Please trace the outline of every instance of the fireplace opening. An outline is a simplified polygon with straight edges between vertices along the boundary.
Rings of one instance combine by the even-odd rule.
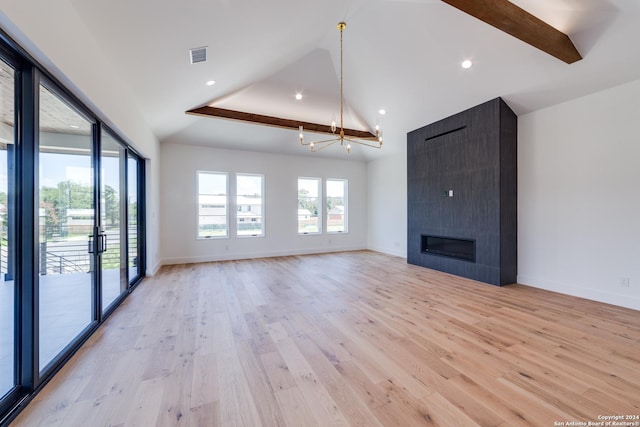
[[[475,262],[476,258],[475,240],[426,235],[421,235],[421,251],[422,253],[453,258],[468,261]]]

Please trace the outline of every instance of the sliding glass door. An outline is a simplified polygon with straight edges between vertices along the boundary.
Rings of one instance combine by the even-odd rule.
[[[126,236],[125,205],[124,200],[126,156],[125,148],[108,132],[101,131],[101,154],[100,161],[101,175],[100,238],[104,250],[100,253],[101,269],[101,297],[103,313],[107,311],[115,300],[127,290],[126,251]]]
[[[127,247],[128,259],[127,263],[128,267],[128,279],[130,285],[141,278],[143,256],[141,251],[140,238],[141,231],[139,227],[141,213],[139,208],[141,196],[139,189],[141,180],[140,175],[142,171],[141,159],[130,152],[127,157]]]
[[[10,47],[0,30],[0,425],[10,421],[23,401],[51,377],[82,343],[117,306],[144,274],[144,160],[92,112],[46,73]]]
[[[96,226],[93,148],[93,132],[94,124],[67,104],[65,100],[41,84],[40,89],[39,138],[39,199],[37,225],[38,232],[39,276],[38,290],[39,306],[39,367],[41,371],[95,320],[93,300],[95,281],[94,231]]]
[[[14,121],[15,103],[14,99],[15,79],[15,71],[7,64],[0,59],[0,398],[9,392],[17,384],[15,375],[16,367],[16,308],[16,285],[14,281],[15,253],[15,206],[14,201],[15,187],[12,173],[15,163],[15,136]]]

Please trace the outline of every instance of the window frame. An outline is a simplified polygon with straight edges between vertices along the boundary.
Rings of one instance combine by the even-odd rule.
[[[230,233],[229,196],[229,190],[230,186],[229,179],[229,173],[220,171],[212,171],[196,170],[196,203],[197,207],[196,212],[196,239],[199,240],[224,239],[230,238]],[[201,193],[200,188],[200,176],[205,174],[212,175],[217,175],[224,176],[225,180],[225,195],[224,193],[225,201],[224,215],[225,223],[225,235],[216,236],[216,235],[207,236],[201,234],[200,226],[201,226],[200,220],[202,216],[222,216],[220,215],[201,215],[200,211],[201,207],[200,197],[203,195],[210,195],[207,193]]]
[[[324,215],[323,202],[323,179],[318,177],[301,177],[301,176],[297,178],[297,194],[298,192],[297,201],[297,207],[298,211],[297,218],[297,233],[299,236],[312,235],[319,235],[323,234],[323,225],[324,223],[323,219]],[[318,222],[317,227],[318,231],[314,232],[300,232],[300,219],[299,210],[301,205],[300,200],[301,200],[299,195],[300,191],[300,180],[306,180],[310,181],[312,180],[317,182],[317,190],[318,194],[316,198],[317,200],[317,212],[318,210],[317,219]]]
[[[266,233],[265,210],[265,174],[249,173],[235,173],[235,189],[234,196],[235,204],[233,212],[234,212],[235,233],[237,238],[250,238],[265,237]],[[259,234],[240,234],[239,225],[241,217],[237,214],[240,212],[253,212],[252,210],[240,211],[241,206],[238,202],[238,198],[248,196],[239,194],[238,189],[238,178],[242,176],[245,177],[260,177],[260,196],[261,206],[259,218],[261,226]],[[246,221],[241,221],[244,223],[255,224],[257,216],[243,217]],[[248,221],[245,219],[251,219]]]
[[[324,210],[326,217],[325,225],[326,229],[325,230],[327,234],[346,234],[349,232],[348,221],[348,179],[340,178],[325,178],[325,194],[324,199],[325,205]],[[343,185],[343,206],[344,210],[342,215],[342,219],[343,231],[329,231],[329,204],[328,200],[330,196],[329,195],[328,186],[329,188],[329,182],[341,182]]]

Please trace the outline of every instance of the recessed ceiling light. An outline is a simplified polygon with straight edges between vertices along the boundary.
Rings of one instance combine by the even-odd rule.
[[[295,99],[297,100],[301,100],[303,96],[302,94],[298,92],[297,94],[296,92]]]
[[[215,81],[214,80],[210,80],[206,82],[207,87],[208,86],[211,86],[215,84]]]
[[[380,115],[384,115],[386,114],[386,110],[384,109],[379,109],[378,112]]]
[[[467,69],[471,68],[471,67],[473,64],[471,60],[467,59],[461,63],[462,68]]]

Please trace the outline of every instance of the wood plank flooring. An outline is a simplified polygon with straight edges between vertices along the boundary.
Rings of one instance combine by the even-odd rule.
[[[557,426],[569,422],[596,422],[601,415],[640,415],[640,312],[517,285],[500,288],[405,264],[404,259],[367,251],[163,267],[154,278],[148,277],[11,425],[20,426],[402,426]]]

